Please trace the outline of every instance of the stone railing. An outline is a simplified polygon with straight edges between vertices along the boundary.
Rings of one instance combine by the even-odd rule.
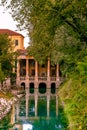
[[[38,77],[38,80],[42,80],[46,81],[47,79],[47,77]]]
[[[52,81],[56,81],[56,77],[51,77],[50,81],[51,80]]]
[[[63,77],[59,77],[53,76],[55,77],[51,76],[50,77],[44,76],[36,76],[38,77],[32,76],[27,77],[25,76],[20,76],[20,81],[27,81],[25,80],[33,81],[37,80],[38,81],[48,81],[46,80],[52,81],[56,81],[60,83],[61,83],[66,79]],[[49,78],[49,79],[48,80],[48,78]]]
[[[26,77],[25,76],[21,76],[20,79],[21,80],[26,80]]]

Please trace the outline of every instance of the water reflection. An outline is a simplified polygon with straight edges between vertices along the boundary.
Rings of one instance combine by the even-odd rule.
[[[11,130],[62,130],[66,128],[67,128],[67,123],[68,125],[67,120],[64,113],[63,112],[62,106],[58,108],[59,101],[58,96],[57,94],[52,94],[50,95],[46,94],[42,94],[42,95],[40,94],[36,95],[38,94],[29,95],[29,93],[25,93],[27,94],[22,98],[21,99],[18,103],[14,105],[14,121],[15,125],[13,129]],[[65,129],[67,130],[69,129]]]
[[[17,103],[19,104],[16,104],[15,108],[16,114],[16,118],[18,119],[25,118],[29,119],[28,118],[30,119],[30,117],[34,117],[32,118],[37,117],[54,117],[58,116],[56,115],[58,112],[58,107],[56,103],[57,102],[59,101],[56,101],[56,97],[50,97],[50,102],[49,99],[45,96],[43,96],[39,97],[38,95],[38,102],[33,95],[31,98],[30,96],[28,101],[27,103],[26,97],[24,97]]]

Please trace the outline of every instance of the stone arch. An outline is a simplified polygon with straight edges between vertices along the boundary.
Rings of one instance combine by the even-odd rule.
[[[25,90],[25,83],[23,81],[21,84],[21,89]]]
[[[44,83],[40,83],[39,86],[39,93],[43,94],[46,93],[47,89],[46,91],[46,84]]]
[[[51,93],[54,94],[56,93],[56,87],[55,83],[52,83],[51,86]]]
[[[34,92],[34,83],[32,81],[29,86],[29,91],[32,95]]]

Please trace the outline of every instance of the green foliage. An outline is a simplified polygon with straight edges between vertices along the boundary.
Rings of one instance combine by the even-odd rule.
[[[85,0],[79,0],[81,1],[74,0],[68,1],[70,0],[37,0],[39,1],[31,0],[33,1],[27,0],[19,0],[21,1],[15,0],[10,0],[8,3],[8,0],[2,0],[2,4],[13,10],[11,12],[14,19],[19,23],[18,25],[20,29],[24,29],[23,28],[27,30],[30,38],[30,45],[28,49],[28,53],[33,56],[41,64],[45,63],[48,57],[52,58],[51,59],[51,64],[55,64],[59,62],[61,67],[62,73],[64,75],[70,75],[75,71],[76,71],[77,62],[86,55],[87,55],[85,50],[87,45],[86,46],[87,40],[87,7],[86,9],[87,1]]]
[[[20,29],[23,28],[27,30],[29,34],[31,41],[29,49],[29,55],[33,55],[37,61],[44,62],[45,62],[48,56],[51,57],[51,60],[53,64],[57,63],[59,60],[58,54],[59,56],[59,53],[62,58],[62,53],[59,52],[59,48],[54,41],[55,41],[55,34],[57,38],[57,40],[60,33],[56,30],[60,30],[60,27],[66,25],[65,28],[68,32],[69,29],[69,33],[72,29],[72,34],[67,34],[67,33],[64,29],[62,30],[61,34],[61,40],[60,45],[63,39],[64,44],[62,49],[63,51],[65,46],[66,48],[66,45],[67,41],[64,42],[64,37],[67,35],[67,39],[71,46],[67,46],[66,51],[68,52],[69,50],[69,56],[71,51],[73,52],[74,50],[74,53],[77,47],[78,49],[78,46],[76,43],[78,43],[78,40],[82,42],[82,44],[87,42],[87,7],[86,9],[87,1],[85,0],[79,0],[81,1],[74,0],[68,1],[70,0],[57,0],[59,1],[53,0],[37,0],[39,1],[31,0],[33,1],[27,0],[19,0],[21,1],[15,0],[10,0],[8,3],[8,0],[2,0],[2,4],[7,7],[12,9],[11,13],[12,13],[13,18],[19,23],[18,25]],[[71,45],[73,41],[75,43],[73,44],[76,46]],[[71,62],[74,56],[74,54],[72,58],[70,61]],[[70,40],[69,41],[71,35],[72,39]],[[65,52],[64,55],[66,55]],[[7,1],[7,5],[6,3]],[[27,11],[27,15],[26,13]],[[72,50],[73,47],[73,51]]]
[[[11,113],[8,113],[7,116],[4,117],[0,122],[0,130],[9,130],[10,126],[10,119]]]
[[[69,124],[67,116],[64,110],[64,105],[60,98],[59,96],[58,100],[59,98],[58,102],[58,106],[59,104],[58,109],[58,122],[57,120],[58,124],[60,124],[65,128],[61,128],[67,130],[68,130],[68,126]]]
[[[11,84],[15,84],[16,82],[16,73],[15,72],[11,72],[10,75],[11,80]]]
[[[77,129],[79,130],[83,130],[81,129],[85,130],[87,126],[86,125],[86,121],[85,123],[84,119],[87,120],[86,118],[87,118],[86,114],[87,115],[86,109],[87,111],[87,91],[86,87],[87,85],[86,80],[84,84],[80,81],[83,80],[79,78],[79,80],[72,80],[68,81],[64,84],[62,88],[60,88],[59,92],[59,96],[64,104],[64,106],[65,112],[68,118],[69,122],[69,129],[72,130],[72,129],[77,130]]]
[[[0,76],[0,81],[3,81],[6,77],[10,76],[10,74],[12,70],[12,64],[14,53],[13,51],[12,53],[13,48],[13,44],[9,38],[8,39],[8,35],[4,34],[1,34],[0,37],[0,73],[1,71]]]
[[[0,65],[0,80],[1,84],[2,82],[5,78],[4,74],[1,68],[1,63]]]
[[[77,69],[79,70],[80,76],[86,76],[87,78],[87,61],[86,63],[87,59],[87,55],[86,58],[85,56],[82,62],[78,62]]]

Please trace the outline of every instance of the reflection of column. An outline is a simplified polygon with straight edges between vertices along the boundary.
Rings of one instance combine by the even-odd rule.
[[[19,117],[19,108],[20,106],[19,101],[16,106],[16,114],[17,120]]]
[[[36,117],[38,113],[37,113],[38,101],[38,97],[39,96],[35,95],[35,115]]]
[[[15,105],[13,103],[12,107],[11,118],[11,124],[14,124],[15,122]]]
[[[35,61],[35,80],[38,80],[38,63],[39,62]]]
[[[50,95],[47,95],[47,117],[51,116],[50,115]]]
[[[29,73],[27,72],[29,72],[29,68],[28,59],[26,59],[26,77],[28,78]]]
[[[47,69],[47,79],[50,80],[50,58],[48,58]]]
[[[26,94],[26,119],[28,116],[28,110],[29,112],[28,107],[29,97],[30,96]]]
[[[58,116],[58,95],[56,95],[56,116]]]
[[[56,69],[56,80],[59,81],[59,64],[57,62]]]
[[[36,81],[34,90],[35,92],[35,116],[38,116],[37,108],[38,106],[38,81],[37,83]]]

